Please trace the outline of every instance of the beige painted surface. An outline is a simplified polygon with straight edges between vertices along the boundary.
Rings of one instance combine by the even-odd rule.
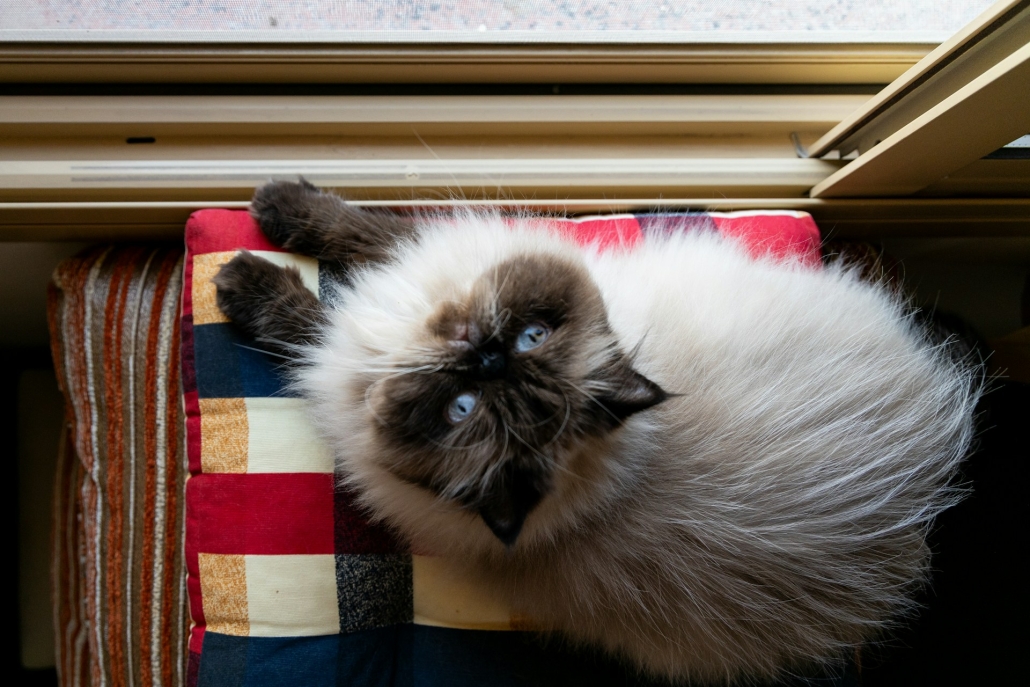
[[[970,164],[1030,131],[1030,43],[1016,51],[867,152],[815,186],[811,192],[813,198],[906,196],[921,190],[943,177]]]
[[[961,84],[953,86],[940,83],[940,73],[944,71],[966,72],[971,69],[985,70],[982,57],[975,66],[967,64],[984,42],[995,42],[997,23],[1024,12],[1030,4],[1027,0],[999,0],[883,89],[862,106],[851,113],[811,146],[810,155],[821,156],[838,147],[846,153],[858,146],[864,152],[870,145],[859,145],[856,140],[861,129],[874,130],[869,134],[882,140],[929,107],[955,91]],[[892,109],[902,109],[916,113],[892,128],[888,125],[884,131],[883,118]],[[1009,34],[1002,42],[1007,46],[1018,47],[1018,42],[1026,35],[1022,21],[1019,26],[1008,25],[1005,32]],[[915,102],[928,92],[931,100],[924,102]]]
[[[933,49],[935,42],[884,44],[729,43],[586,45],[437,45],[400,44],[378,45],[288,44],[256,46],[227,43],[198,44],[181,37],[160,43],[134,46],[87,43],[0,43],[0,80],[19,82],[88,82],[308,83],[710,83],[854,84],[887,83],[904,73]]]

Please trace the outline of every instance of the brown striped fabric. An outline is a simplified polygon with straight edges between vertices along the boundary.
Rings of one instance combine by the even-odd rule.
[[[182,250],[147,246],[93,248],[62,263],[55,271],[49,294],[49,314],[53,355],[58,378],[67,402],[68,437],[58,470],[54,507],[53,580],[58,672],[61,686],[184,685],[189,624],[183,556],[184,498],[186,470],[179,354]]]

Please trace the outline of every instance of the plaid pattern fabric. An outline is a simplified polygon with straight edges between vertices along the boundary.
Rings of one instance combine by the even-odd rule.
[[[540,645],[518,632],[482,632],[525,628],[526,623],[481,590],[456,587],[443,560],[411,554],[384,528],[370,525],[347,492],[334,490],[333,460],[307,420],[302,400],[290,395],[274,357],[261,353],[231,325],[217,307],[211,277],[242,247],[281,265],[296,265],[306,285],[321,298],[337,278],[332,265],[286,253],[267,242],[247,212],[209,210],[193,214],[188,224],[182,316],[182,371],[190,479],[187,484],[186,555],[191,617],[189,685],[265,685],[564,684],[586,680],[593,684],[624,684],[633,678],[604,658]],[[709,230],[740,238],[755,252],[797,256],[815,265],[819,260],[819,233],[810,217],[802,212],[617,216],[550,222],[585,243],[629,247],[648,232]]]
[[[55,486],[52,568],[57,670],[62,687],[118,685],[181,685],[185,683],[188,622],[183,555],[185,460],[179,360],[179,309],[183,250],[148,246],[95,247],[61,263],[54,273],[47,300],[52,351],[58,382],[66,398],[68,435],[59,457]]]

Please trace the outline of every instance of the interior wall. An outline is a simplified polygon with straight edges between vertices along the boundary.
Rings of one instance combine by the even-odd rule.
[[[30,369],[22,372],[18,386],[18,423],[19,545],[18,558],[21,661],[25,668],[34,669],[50,667],[55,663],[52,613],[50,595],[51,503],[64,415],[64,404],[53,370]]]
[[[89,244],[79,243],[34,242],[30,243],[0,243],[0,338],[0,348],[47,346],[49,341],[46,317],[46,288],[53,270],[61,260],[75,254]]]
[[[957,315],[966,321],[986,340],[995,340],[1030,324],[1026,319],[1027,282],[1030,277],[1030,237],[887,239],[882,242],[885,252],[900,263],[900,273],[906,288],[923,307]]]

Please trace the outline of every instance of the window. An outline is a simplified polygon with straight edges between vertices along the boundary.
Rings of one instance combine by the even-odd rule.
[[[1016,51],[1027,3],[1001,0],[962,31],[954,31],[986,5],[981,1],[867,3],[858,9],[834,0],[746,0],[736,3],[706,3],[686,12],[673,2],[498,2],[194,2],[164,3],[128,13],[125,3],[42,1],[6,7],[0,42],[0,72],[10,93],[0,99],[0,219],[9,238],[177,235],[188,212],[202,206],[244,207],[254,186],[271,177],[301,174],[361,202],[389,204],[514,203],[571,212],[666,207],[726,208],[804,208],[843,233],[879,232],[920,222],[994,222],[1007,227],[1027,219],[1027,202],[1014,196],[976,205],[946,192],[919,200],[908,187],[840,192],[843,177],[855,181],[885,151],[886,145],[853,161],[828,134],[843,123],[865,132],[863,117],[883,122],[884,86],[914,68],[923,76],[952,73],[962,64],[988,64],[975,54]],[[1011,99],[1009,120],[947,164],[972,163],[1019,121],[1022,90],[1002,87],[1024,77],[1020,66],[993,89]],[[959,85],[985,71],[978,66],[949,79]],[[905,96],[912,113],[935,106]],[[985,112],[980,96],[967,101],[967,112]],[[930,99],[949,96],[909,87]]]

